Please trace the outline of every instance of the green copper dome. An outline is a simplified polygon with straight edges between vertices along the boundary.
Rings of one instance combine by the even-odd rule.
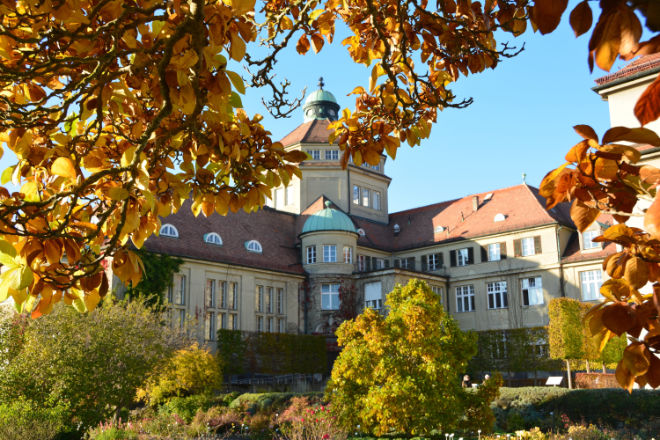
[[[349,217],[341,211],[331,208],[330,207],[331,202],[327,201],[325,204],[326,208],[311,215],[306,221],[302,230],[302,234],[320,231],[344,231],[356,233],[356,229],[353,223]]]
[[[307,98],[303,106],[304,122],[308,122],[316,120],[327,120],[334,121],[338,119],[338,114],[340,107],[332,93],[323,89],[323,78],[319,78],[319,89],[311,93]]]

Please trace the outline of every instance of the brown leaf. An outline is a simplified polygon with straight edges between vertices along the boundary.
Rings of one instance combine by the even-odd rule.
[[[640,43],[639,47],[637,51],[634,56],[630,57],[631,59],[637,56],[641,56],[646,55],[653,54],[660,51],[660,35],[658,35],[645,42]]]
[[[646,125],[650,122],[654,121],[660,117],[660,74],[651,85],[648,86],[639,98],[634,108],[635,115],[642,125]],[[660,146],[657,144],[651,143],[651,145]]]
[[[580,200],[576,199],[571,206],[570,215],[572,219],[576,225],[579,231],[581,232],[588,228],[596,219],[600,214],[599,210],[588,206]]]
[[[297,41],[296,49],[299,54],[305,54],[310,48],[310,43],[306,35],[303,34],[300,38],[298,42]]]
[[[109,289],[109,282],[107,276],[105,272],[102,272],[103,274],[101,282],[99,289],[99,294],[101,298],[105,297]]]
[[[660,239],[660,201],[656,195],[653,202],[646,211],[644,218],[644,226],[646,230],[652,237],[656,239]]]
[[[646,374],[650,365],[650,361],[648,357],[650,354],[644,344],[637,342],[632,342],[624,351],[622,360],[626,367],[634,377]]]
[[[577,5],[572,11],[569,18],[569,22],[575,33],[575,36],[578,37],[587,32],[591,28],[593,20],[593,16],[592,11],[589,5],[587,0],[584,0]]]
[[[606,298],[613,302],[623,301],[630,297],[631,294],[630,287],[628,284],[618,279],[609,279],[602,285],[600,289],[600,293]]]
[[[618,302],[609,305],[604,308],[602,319],[603,323],[607,328],[618,336],[624,333],[634,326],[636,322],[634,314],[626,302]]]
[[[573,127],[576,132],[585,139],[592,139],[598,142],[598,137],[595,131],[591,126],[587,125],[577,125]],[[582,2],[585,3],[587,2]]]
[[[590,58],[595,58],[596,65],[605,71],[609,71],[618,54],[621,42],[620,27],[621,18],[616,10],[606,10],[604,9],[600,16],[592,35],[589,45],[590,53]]]
[[[619,141],[624,141],[641,144],[649,144],[655,146],[660,146],[660,136],[652,130],[644,128],[632,128],[618,126],[617,127],[613,127],[607,130],[603,137],[603,144],[606,144]]]
[[[536,0],[531,10],[531,18],[534,23],[542,34],[546,34],[551,32],[557,27],[568,4],[568,0]]]
[[[622,388],[626,389],[631,393],[634,385],[635,376],[631,374],[631,373],[625,365],[622,359],[618,364],[615,373],[616,378],[618,383],[622,386]]]
[[[648,370],[646,374],[646,379],[649,385],[653,388],[657,388],[660,384],[660,359],[654,355],[652,353],[649,358],[650,362]]]
[[[568,162],[578,163],[584,159],[586,155],[586,153],[589,149],[589,144],[587,140],[584,140],[572,147],[566,155],[565,158]]]
[[[638,257],[631,257],[626,263],[625,268],[624,277],[634,289],[638,289],[645,285],[648,281],[649,273],[647,262]]]
[[[618,14],[621,18],[620,25],[620,36],[621,42],[619,50],[619,53],[623,56],[629,57],[637,51],[639,46],[639,40],[642,34],[642,27],[638,18],[633,9],[624,3],[619,5]]]

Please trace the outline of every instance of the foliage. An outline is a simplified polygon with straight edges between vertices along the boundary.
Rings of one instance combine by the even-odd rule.
[[[338,426],[330,408],[324,405],[312,405],[308,399],[304,397],[297,397],[292,399],[289,407],[277,418],[280,436],[276,437],[288,440],[325,440],[329,439],[344,440],[347,438],[347,432]]]
[[[586,355],[584,335],[581,317],[580,302],[570,298],[553,298],[549,304],[549,324],[548,331],[550,351],[550,357],[556,359],[584,359]]]
[[[302,335],[283,333],[261,333],[233,330],[219,329],[217,339],[218,355],[230,369],[225,373],[234,374],[246,372],[268,374],[290,374],[294,373],[309,374],[324,372],[327,367],[325,337],[317,335]]]
[[[230,403],[229,407],[233,409],[241,409],[250,413],[254,413],[262,411],[273,411],[288,406],[297,395],[293,393],[243,393]],[[320,403],[322,395],[319,393],[307,393],[300,396],[305,398],[313,404]]]
[[[47,406],[42,402],[28,401],[24,397],[20,397],[7,403],[0,403],[0,440],[48,440],[55,439],[58,434],[71,428],[68,418],[69,412],[66,406],[59,404],[52,406]]]
[[[617,382],[614,374],[600,373],[586,373],[580,372],[575,374],[575,383],[577,388],[612,388],[617,386]]]
[[[503,381],[502,377],[499,373],[495,373],[492,377],[480,384],[476,391],[470,390],[467,394],[465,414],[461,424],[461,428],[466,431],[473,432],[480,431],[486,433],[492,432],[495,424],[495,417],[490,406],[493,401],[498,398]]]
[[[176,414],[187,422],[190,422],[199,411],[207,411],[212,405],[213,401],[208,394],[196,394],[184,397],[173,397],[168,400],[158,408],[159,413],[168,414]]]
[[[389,313],[385,317],[368,308],[353,321],[345,321],[337,330],[338,344],[344,347],[335,363],[326,390],[341,425],[349,429],[360,424],[365,431],[380,435],[393,431],[410,435],[426,434],[435,429],[450,430],[457,426],[466,406],[466,394],[460,385],[459,374],[464,371],[468,361],[476,352],[476,338],[474,334],[462,332],[455,321],[444,311],[438,298],[424,282],[412,279],[406,287],[398,286],[386,297]]]
[[[90,313],[81,314],[68,307],[58,307],[52,314],[37,320],[30,320],[22,331],[21,340],[16,354],[2,369],[0,376],[0,401],[9,402],[22,397],[47,406],[52,401],[67,406],[73,418],[72,423],[79,423],[84,427],[95,425],[117,410],[132,403],[136,390],[149,371],[171,353],[181,342],[180,336],[161,324],[165,318],[140,302],[115,302],[109,296],[102,306]]]
[[[199,394],[210,395],[222,385],[222,374],[220,363],[210,352],[195,343],[189,347],[178,350],[165,362],[158,366],[146,381],[145,387],[137,391],[137,396],[151,405],[157,405],[174,396],[189,396]]]
[[[179,268],[184,261],[179,258],[173,257],[168,255],[151,253],[144,250],[138,250],[137,254],[141,260],[144,267],[144,273],[140,282],[135,285],[129,285],[125,293],[126,297],[140,299],[151,305],[163,305],[165,301],[166,290],[173,285],[173,275],[178,272]]]

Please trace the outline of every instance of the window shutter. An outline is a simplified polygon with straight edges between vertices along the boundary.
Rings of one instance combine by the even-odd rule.
[[[481,252],[481,262],[487,262],[488,260],[488,252],[485,246],[480,246]]]
[[[473,247],[468,247],[468,260],[467,264],[474,264],[474,251]]]
[[[539,236],[535,236],[534,239],[535,250],[535,254],[540,254],[542,253],[541,242],[541,237]]]
[[[501,242],[500,245],[500,259],[505,259],[507,258],[506,249],[506,242]]]
[[[515,240],[514,241],[514,255],[515,257],[519,257],[522,253],[522,251],[521,240],[519,239]]]
[[[371,271],[372,269],[372,259],[370,256],[366,256],[365,258],[366,262],[366,271]]]
[[[424,254],[421,258],[421,269],[424,273],[425,272],[428,270],[427,260],[427,256],[425,255]]]
[[[407,265],[409,270],[415,270],[415,257],[409,257],[407,260]]]
[[[450,266],[452,267],[456,267],[456,250],[451,250],[450,253]]]

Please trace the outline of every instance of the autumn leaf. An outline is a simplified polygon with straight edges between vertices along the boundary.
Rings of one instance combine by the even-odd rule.
[[[654,81],[654,82],[647,87],[639,98],[634,108],[635,115],[642,125],[645,125],[659,118],[660,116],[660,74]],[[651,144],[655,146],[660,146],[660,144]]]
[[[543,35],[551,32],[558,26],[562,15],[568,4],[568,0],[536,0],[531,11],[531,18]]]
[[[576,132],[585,139],[589,140],[590,139],[594,140],[594,141],[598,142],[598,136],[593,128],[588,125],[577,125],[573,127]]]
[[[619,336],[632,328],[635,324],[635,318],[631,310],[627,304],[622,302],[617,302],[604,307],[602,317],[602,321],[606,328]]]
[[[660,146],[660,136],[652,130],[645,128],[630,128],[618,126],[610,128],[606,131],[603,137],[603,144],[606,144],[614,142],[625,141],[640,144],[649,144],[655,146]]]
[[[58,157],[51,166],[51,174],[65,177],[69,179],[75,180],[77,175],[74,165],[72,160],[66,157]]]
[[[593,18],[592,11],[589,5],[587,0],[584,0],[577,5],[572,11],[570,15],[569,20],[570,24],[574,31],[576,38],[583,34],[587,32],[592,26]]]
[[[596,219],[600,214],[599,210],[588,206],[581,201],[576,199],[571,206],[570,214],[571,218],[576,225],[579,231],[583,231],[587,229]]]
[[[660,240],[660,201],[657,195],[656,196],[651,204],[647,209],[644,215],[644,226],[647,232],[653,237]]]

